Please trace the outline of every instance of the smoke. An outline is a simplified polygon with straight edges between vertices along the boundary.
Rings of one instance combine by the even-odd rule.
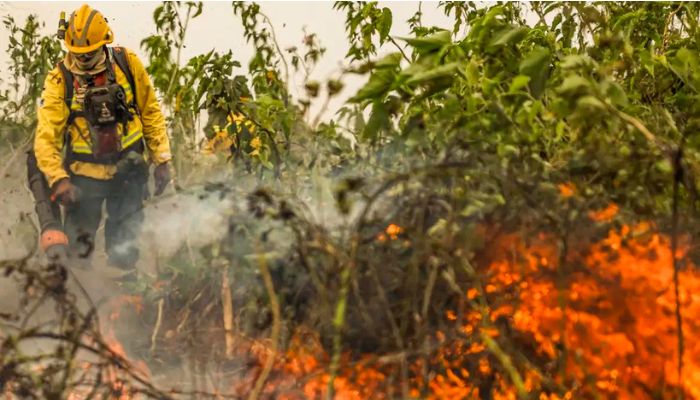
[[[194,253],[211,244],[233,239],[236,252],[235,257],[243,266],[256,250],[256,241],[265,233],[269,240],[264,251],[275,250],[270,259],[285,256],[292,241],[282,224],[265,219],[257,219],[249,209],[249,195],[264,186],[277,199],[286,199],[298,207],[304,218],[332,230],[349,222],[337,209],[334,194],[338,182],[359,172],[355,167],[347,167],[335,176],[324,175],[318,167],[311,170],[286,170],[283,183],[237,172],[230,164],[206,166],[206,171],[218,171],[207,175],[203,182],[191,184],[177,190],[171,187],[161,196],[148,199],[144,204],[145,217],[139,242],[141,258],[136,266],[144,276],[142,283],[153,282],[176,254],[184,248]],[[104,251],[104,227],[100,226],[97,232],[95,245],[89,268],[83,269],[73,265],[69,266],[68,290],[75,295],[83,313],[96,306],[102,327],[110,326],[132,359],[143,359],[150,343],[154,322],[135,315],[128,304],[122,304],[118,310],[113,310],[117,300],[132,290],[114,281],[124,272],[108,265]],[[32,195],[26,187],[26,174],[23,157],[18,157],[6,177],[0,177],[0,183],[11,190],[3,191],[0,200],[4,212],[0,216],[0,261],[24,256],[36,249],[37,236]],[[262,289],[255,263],[250,263],[246,270],[236,269],[231,285],[236,310],[251,299],[259,296]],[[21,289],[12,278],[0,278],[0,312],[10,313],[17,312]],[[161,366],[158,372],[163,378],[164,387],[172,387],[173,377],[182,377],[183,367],[190,362],[185,354],[179,354]],[[50,301],[35,311],[27,326],[51,323],[54,319],[56,310]],[[52,343],[35,341],[23,347],[28,354],[51,351]],[[204,273],[212,268],[206,260],[195,266]],[[232,224],[245,227],[246,233],[231,232]],[[121,316],[115,321],[110,321],[110,314],[119,311]],[[42,256],[36,254],[31,263],[43,262]],[[152,306],[152,300],[144,300],[144,304]],[[252,321],[249,326],[256,326],[260,321]],[[218,320],[220,315],[209,316]]]
[[[180,193],[150,202],[145,207],[145,219],[140,244],[142,266],[154,265],[157,259],[166,259],[171,256],[184,245],[196,248],[219,239],[226,234],[227,226],[227,216],[233,207],[232,199],[201,190]]]
[[[26,186],[26,172],[24,167],[22,153],[19,149],[14,152],[7,153],[0,159],[7,160],[5,165],[0,165],[0,171],[4,171],[0,177],[0,229],[0,262],[25,257],[32,251],[37,239],[37,234],[33,220],[33,202]],[[19,292],[15,281],[7,277],[0,276],[0,313],[18,307]]]

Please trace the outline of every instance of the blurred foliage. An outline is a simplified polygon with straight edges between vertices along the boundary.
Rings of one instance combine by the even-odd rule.
[[[202,12],[202,3],[190,2],[183,3],[177,2],[164,2],[161,6],[157,7],[153,15],[157,33],[142,40],[141,45],[148,56],[148,63],[147,70],[165,108],[166,117],[168,122],[168,131],[171,136],[176,169],[179,173],[185,170],[185,154],[196,149],[196,131],[198,111],[196,107],[198,98],[194,85],[203,77],[203,66],[200,62],[199,68],[182,68],[181,52],[185,42],[187,29],[191,20],[198,17]]]
[[[334,3],[334,9],[346,12],[346,28],[347,36],[350,48],[346,56],[350,61],[369,61],[369,57],[376,54],[378,48],[389,40],[389,34],[392,26],[393,18],[390,8],[386,7],[380,8],[377,2],[356,2],[344,1]]]
[[[611,202],[622,204],[633,216],[669,215],[672,171],[668,152],[693,139],[698,122],[697,102],[692,65],[696,52],[694,23],[688,23],[698,10],[688,5],[649,5],[633,7],[614,5],[583,5],[578,3],[532,4],[541,19],[533,28],[523,24],[519,4],[481,8],[461,2],[469,30],[465,37],[455,42],[446,30],[426,36],[405,39],[416,60],[406,66],[397,52],[376,61],[368,81],[351,100],[370,110],[370,115],[358,138],[378,148],[390,148],[405,156],[419,154],[426,159],[481,158],[484,168],[505,176],[500,190],[520,188],[539,193],[555,182],[570,182],[585,189],[580,198],[601,207]],[[686,160],[697,160],[698,153],[691,145],[684,147]],[[685,187],[686,201],[697,189],[697,180]],[[674,11],[676,29],[662,22]],[[638,25],[656,21],[642,37]],[[464,194],[474,198],[474,189]],[[695,174],[688,165],[686,174]]]
[[[40,96],[46,74],[58,61],[63,56],[63,52],[58,41],[51,36],[42,36],[39,31],[45,25],[39,21],[35,15],[30,15],[26,20],[24,26],[19,26],[11,16],[4,16],[3,24],[8,33],[9,44],[6,51],[11,61],[7,68],[9,81],[4,83],[6,87],[0,92],[0,138],[11,144],[27,143],[32,137],[26,133],[31,131],[36,124],[36,116],[37,102]]]

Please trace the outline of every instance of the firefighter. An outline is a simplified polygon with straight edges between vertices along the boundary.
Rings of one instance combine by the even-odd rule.
[[[88,259],[94,246],[96,232],[101,221],[103,204],[106,210],[105,239],[107,258],[110,265],[123,269],[128,277],[135,277],[135,265],[139,257],[138,238],[144,216],[142,206],[147,193],[148,168],[147,159],[154,165],[155,195],[161,194],[172,179],[169,164],[172,157],[164,120],[154,89],[142,63],[133,52],[125,48],[108,46],[115,38],[103,14],[87,5],[83,5],[59,24],[59,36],[63,37],[68,52],[62,61],[47,75],[42,93],[34,144],[34,151],[38,167],[45,177],[53,200],[62,206],[64,214],[64,230],[67,237],[71,256]]]

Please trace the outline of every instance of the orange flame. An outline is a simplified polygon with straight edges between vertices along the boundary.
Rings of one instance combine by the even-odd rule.
[[[403,233],[403,228],[396,224],[390,223],[383,232],[379,233],[375,239],[379,242],[385,242],[389,240],[398,240],[400,234]]]
[[[410,376],[406,395],[423,399],[481,398],[479,382],[490,380],[495,399],[517,399],[518,390],[487,342],[487,338],[506,347],[509,341],[517,341],[514,348],[527,348],[529,360],[546,360],[518,370],[524,390],[533,397],[545,400],[568,400],[577,398],[652,399],[644,388],[654,388],[663,399],[673,397],[677,390],[685,390],[686,397],[700,399],[700,342],[688,339],[700,336],[700,274],[692,264],[682,270],[680,292],[686,341],[682,380],[677,377],[677,347],[673,283],[672,256],[668,238],[653,232],[653,225],[646,223],[610,231],[605,239],[588,247],[588,251],[571,248],[566,256],[561,255],[556,241],[544,234],[525,240],[513,234],[503,235],[490,244],[483,285],[466,290],[464,298],[468,304],[487,304],[484,309],[472,305],[466,311],[444,310],[445,323],[458,325],[459,337],[438,331],[434,336],[437,348],[428,356],[409,361]],[[330,357],[322,347],[318,334],[300,329],[292,338],[288,349],[275,356],[274,370],[265,386],[262,397],[286,400],[317,399],[326,398],[330,378],[328,367]],[[351,361],[350,354],[341,357],[341,369],[334,381],[335,399],[352,400],[403,397],[387,381],[394,364],[382,364],[381,357],[367,355]],[[261,366],[272,354],[267,340],[238,340],[236,353],[252,355]],[[230,386],[235,394],[244,395],[250,391],[257,375],[255,370]],[[618,205],[613,204],[589,216],[596,221],[608,221],[618,213]],[[381,233],[384,241],[397,240],[403,231],[399,225],[391,224]],[[122,298],[117,304],[138,307],[140,300]],[[544,389],[558,386],[571,389],[557,395]],[[124,354],[122,346],[117,342],[110,345],[117,354]],[[504,322],[510,327],[508,333],[498,327]],[[685,249],[674,256],[685,258]]]
[[[588,217],[597,222],[609,222],[618,214],[619,208],[616,203],[612,203],[604,209],[597,211],[593,211],[589,212]]]
[[[555,241],[542,236],[527,244],[513,235],[503,237],[497,247],[495,260],[489,267],[489,285],[493,285],[489,314],[492,322],[504,317],[510,321],[519,338],[534,344],[539,356],[557,361],[558,370],[547,372],[559,383],[565,383],[564,378],[582,383],[575,392],[570,391],[562,398],[588,398],[594,396],[621,399],[650,399],[651,395],[642,388],[655,388],[663,398],[673,397],[676,389],[685,390],[687,396],[700,399],[700,343],[686,340],[683,379],[679,382],[676,365],[678,360],[670,245],[668,239],[661,235],[648,233],[650,224],[610,231],[606,239],[592,246],[591,252],[569,255],[564,266],[559,266]],[[444,364],[445,373],[434,376],[428,383],[431,390],[428,399],[467,398],[477,396],[478,388],[465,382],[467,375],[459,371],[458,366],[468,364],[471,352],[466,350],[464,341],[445,342],[434,361]],[[693,265],[681,271],[680,299],[683,309],[683,322],[686,339],[700,336],[700,275]],[[561,398],[541,391],[541,371],[533,370],[524,372],[524,384],[528,391],[547,399]],[[516,398],[517,391],[509,380],[499,375],[495,381],[496,398],[505,399]],[[472,310],[462,320],[469,321],[462,330],[467,336],[480,329],[477,311]],[[480,358],[473,373],[485,375],[492,370],[488,360]],[[473,299],[480,295],[475,289],[470,289],[466,297]],[[561,276],[559,268],[565,268],[567,275]],[[642,232],[648,232],[644,239],[638,238]],[[447,320],[455,320],[449,312]],[[607,211],[606,216],[614,215],[613,211]]]
[[[563,183],[558,185],[558,187],[560,194],[563,198],[567,198],[571,197],[575,194],[576,190],[575,184],[568,182],[567,183]]]

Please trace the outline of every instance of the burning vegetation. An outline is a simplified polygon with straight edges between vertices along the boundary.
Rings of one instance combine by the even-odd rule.
[[[246,299],[238,295],[241,274],[231,270],[218,280],[222,286],[184,298],[174,293],[182,284],[175,275],[155,283],[154,290],[164,295],[160,300],[146,300],[142,295],[122,294],[105,305],[107,318],[99,322],[94,310],[82,315],[65,288],[61,268],[37,271],[21,264],[5,264],[7,271],[26,275],[25,311],[51,298],[64,316],[58,331],[35,328],[3,338],[2,379],[7,397],[23,393],[28,398],[63,398],[81,400],[96,395],[111,399],[166,398],[354,399],[476,399],[673,398],[677,396],[700,398],[700,347],[692,340],[685,340],[680,364],[671,239],[650,222],[614,227],[616,205],[584,214],[594,228],[564,245],[552,232],[524,233],[479,223],[470,228],[483,244],[450,247],[449,265],[420,250],[422,234],[413,225],[394,222],[379,225],[371,240],[361,240],[349,282],[344,282],[343,268],[314,272],[334,294],[324,293],[278,275],[293,264],[270,266],[266,255],[257,252],[260,281],[268,290],[255,310],[257,320],[247,326]],[[700,274],[687,257],[693,240],[686,236],[680,239],[674,256],[685,264],[679,272],[679,298],[684,338],[699,335]],[[397,278],[396,273],[376,270],[388,258],[425,264],[420,273],[425,275],[413,297],[385,283]],[[342,261],[339,245],[308,236],[290,249],[289,262],[308,263],[307,257],[333,256]],[[280,206],[292,231],[308,223],[269,193],[250,196],[250,207],[261,207],[263,219],[281,220]],[[422,239],[445,245],[465,232],[445,226]],[[50,351],[30,356],[22,350],[24,342],[50,339]],[[329,329],[324,323],[332,314],[341,330]],[[330,304],[327,317],[317,314],[320,302]],[[227,239],[217,245],[222,257],[227,259]],[[567,202],[573,194],[560,189],[559,202]],[[404,311],[406,300],[418,303],[414,311]],[[336,347],[333,340],[338,332],[345,346]],[[290,292],[307,298],[293,301]],[[374,325],[375,336],[363,328]],[[294,303],[295,310],[279,311]]]
[[[245,75],[233,75],[240,65],[231,52],[202,54],[183,64],[175,57],[185,45],[187,21],[200,17],[203,4],[166,2],[154,12],[157,34],[142,41],[150,75],[167,115],[178,179],[174,193],[145,203],[147,226],[137,280],[92,287],[75,265],[42,262],[31,248],[26,256],[0,261],[0,269],[20,300],[0,308],[0,394],[7,399],[287,399],[545,399],[700,399],[700,229],[700,144],[696,133],[700,127],[700,54],[697,43],[700,6],[693,3],[508,3],[483,6],[468,2],[443,2],[438,7],[454,24],[445,29],[423,25],[421,5],[408,22],[410,38],[392,35],[392,9],[373,3],[338,2],[333,7],[345,14],[348,37],[347,67],[324,83],[311,80],[312,70],[325,51],[316,35],[304,31],[303,47],[281,50],[268,18],[257,4],[236,2],[231,6],[256,54]],[[23,29],[7,18],[13,62],[14,89],[28,88],[15,103],[0,95],[0,127],[12,145],[0,181],[9,183],[32,126],[41,81],[62,53],[59,42],[38,33],[39,22],[32,16]],[[331,119],[311,115],[313,100],[323,98],[322,111],[343,92],[345,75],[368,74],[366,82]],[[30,244],[38,241],[26,208],[12,233]],[[28,199],[12,191],[0,199],[3,209],[14,210]],[[291,96],[294,79],[304,80],[302,99]],[[205,141],[194,135],[206,114]],[[38,64],[21,64],[41,53]]]

